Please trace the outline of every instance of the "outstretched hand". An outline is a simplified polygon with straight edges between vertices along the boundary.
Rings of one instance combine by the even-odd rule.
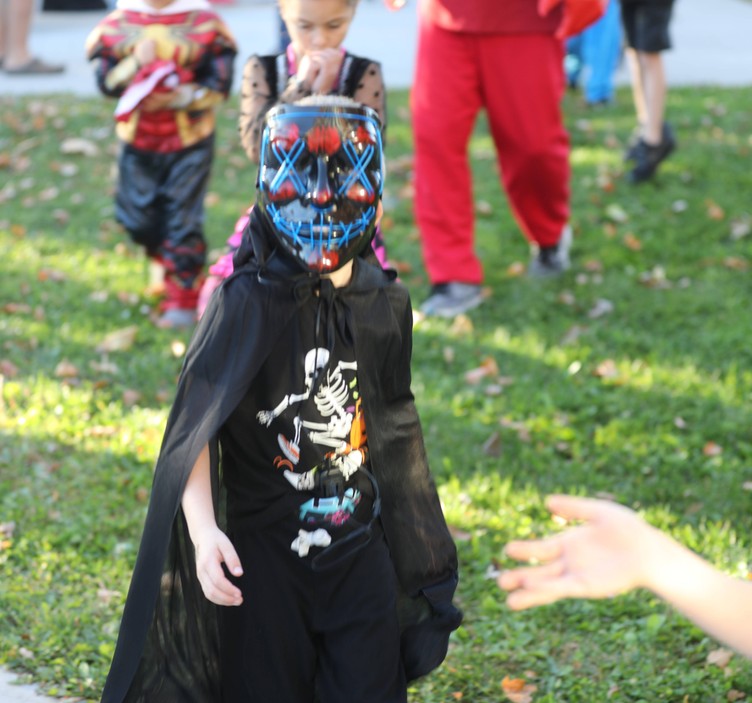
[[[645,585],[646,554],[657,532],[628,508],[609,501],[558,495],[547,498],[547,507],[555,514],[568,520],[581,520],[585,523],[548,538],[536,540],[510,542],[505,549],[508,556],[520,560],[538,560],[541,565],[516,568],[501,574],[498,579],[499,587],[511,591],[507,600],[509,607],[518,610],[554,602],[564,598],[607,598]]]
[[[538,13],[545,17],[554,8],[563,3],[563,13],[562,20],[556,31],[556,38],[565,39],[575,35],[600,18],[605,12],[607,0],[538,0]]]
[[[223,606],[236,606],[241,604],[243,600],[242,593],[226,576],[222,567],[223,563],[233,576],[241,576],[243,572],[237,552],[229,539],[217,526],[202,531],[195,539],[196,563],[197,576],[205,596],[210,602]]]

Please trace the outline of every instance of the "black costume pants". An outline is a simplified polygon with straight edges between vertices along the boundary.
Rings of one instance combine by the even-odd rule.
[[[173,272],[182,287],[190,289],[202,272],[206,258],[206,244],[203,231],[204,213],[204,198],[207,190],[214,148],[214,136],[183,150],[164,154],[136,149],[127,143],[123,145],[119,159],[119,178],[116,199],[116,218],[125,227],[133,241],[145,247],[148,255],[161,258],[169,271]]]
[[[310,558],[304,559],[290,548],[290,531],[275,526],[258,532],[231,535],[244,567],[244,576],[235,580],[244,595],[242,606],[220,608],[220,630],[223,703],[407,703],[406,682],[400,655],[400,635],[396,609],[396,578],[386,543],[380,528],[376,528],[373,539],[363,548],[337,564],[321,570],[312,570]]]

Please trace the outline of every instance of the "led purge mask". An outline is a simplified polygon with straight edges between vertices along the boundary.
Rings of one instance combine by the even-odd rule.
[[[258,191],[258,203],[271,225],[276,239],[307,271],[326,273],[337,270],[364,250],[370,243],[375,227],[377,210],[383,187],[382,145],[379,119],[374,111],[360,104],[322,103],[279,105],[268,112],[262,139]]]

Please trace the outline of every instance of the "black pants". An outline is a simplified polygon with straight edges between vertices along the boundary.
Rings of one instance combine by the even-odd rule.
[[[159,154],[136,149],[127,144],[123,146],[119,160],[119,176],[116,200],[116,218],[127,230],[133,241],[144,246],[148,254],[163,259],[167,268],[173,272],[183,287],[190,288],[203,269],[206,258],[206,244],[203,231],[204,213],[204,199],[208,185],[215,141],[212,136],[189,148],[173,153]]]
[[[220,630],[222,665],[223,703],[407,703],[406,685],[399,647],[400,637],[396,608],[396,577],[383,535],[380,528],[366,547],[331,568],[312,570],[309,559],[302,559],[290,549],[289,531],[273,527],[253,534],[231,535],[244,567],[244,576],[236,581],[243,593],[244,602],[240,607],[221,608]]]

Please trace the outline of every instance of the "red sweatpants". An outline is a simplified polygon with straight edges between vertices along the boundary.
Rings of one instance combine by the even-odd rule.
[[[556,244],[569,217],[569,140],[562,121],[560,105],[565,85],[562,42],[547,34],[478,34],[447,31],[420,19],[415,78],[411,97],[415,146],[415,215],[422,239],[424,261],[432,284],[454,281],[479,284],[482,280],[482,266],[475,254],[473,242],[474,212],[468,142],[479,110],[485,107],[497,152],[503,184],[516,219],[528,239],[545,247]]]

